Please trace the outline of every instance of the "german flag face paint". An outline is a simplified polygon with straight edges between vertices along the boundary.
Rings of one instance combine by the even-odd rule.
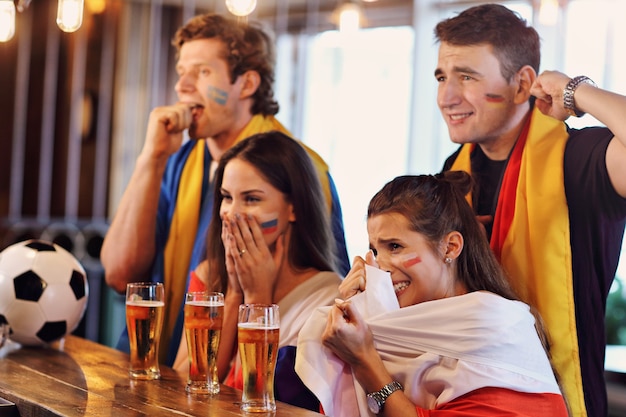
[[[495,104],[503,104],[505,101],[505,97],[502,96],[497,94],[486,93],[485,95],[485,99],[488,103]]]

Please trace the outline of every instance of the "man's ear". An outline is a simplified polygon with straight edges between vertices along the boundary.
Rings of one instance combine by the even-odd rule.
[[[240,76],[242,80],[242,86],[240,94],[240,99],[248,98],[254,95],[258,88],[261,82],[261,78],[258,72],[253,70],[249,70]]]
[[[530,93],[530,89],[534,82],[537,77],[535,70],[529,65],[525,65],[515,74],[514,79],[517,84],[517,88],[514,101],[517,104],[527,103],[531,95]]]

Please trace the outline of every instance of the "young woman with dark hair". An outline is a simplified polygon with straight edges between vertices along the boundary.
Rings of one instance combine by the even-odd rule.
[[[449,171],[439,175],[403,176],[390,181],[371,200],[367,215],[367,226],[371,251],[365,258],[357,258],[350,272],[339,287],[343,300],[336,300],[335,306],[317,310],[303,329],[295,368],[303,380],[321,400],[324,411],[335,417],[366,415],[454,417],[481,416],[567,416],[568,412],[547,353],[541,323],[533,314],[529,306],[519,300],[489,246],[484,233],[465,198],[471,186],[471,177],[463,171]],[[362,301],[365,296],[389,306],[380,283],[387,279],[389,298],[398,300],[395,306],[372,314]],[[390,274],[379,282],[367,266],[378,268]]]
[[[337,289],[341,279],[335,271],[334,242],[324,198],[315,169],[307,153],[301,145],[281,132],[273,131],[253,136],[238,143],[224,154],[215,172],[216,189],[213,212],[207,239],[208,259],[192,276],[189,291],[206,289],[225,293],[225,312],[218,357],[219,374],[226,384],[242,389],[241,373],[237,350],[237,318],[239,304],[246,303],[278,304],[281,322],[278,357],[275,379],[275,395],[277,400],[317,411],[320,403],[303,384],[294,371],[296,348],[300,328],[316,307],[331,305],[339,294]],[[182,343],[175,366],[182,371],[187,366],[186,345]]]

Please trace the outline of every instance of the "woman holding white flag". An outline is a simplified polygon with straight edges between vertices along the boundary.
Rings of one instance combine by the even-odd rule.
[[[363,259],[357,257],[350,272],[339,287],[343,300],[336,300],[336,306],[318,309],[300,333],[296,370],[305,383],[320,399],[324,412],[335,417],[372,415],[397,416],[568,416],[566,404],[550,364],[546,339],[540,319],[533,314],[529,305],[520,301],[509,285],[504,272],[491,251],[482,229],[464,198],[472,185],[469,175],[460,171],[451,171],[435,176],[401,176],[386,185],[372,199],[368,208],[367,225],[371,252]],[[388,299],[397,299],[396,308]]]

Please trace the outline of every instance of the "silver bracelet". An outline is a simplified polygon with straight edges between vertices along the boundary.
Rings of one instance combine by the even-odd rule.
[[[583,83],[587,83],[595,87],[596,85],[589,77],[585,76],[576,76],[569,81],[563,91],[563,104],[566,111],[572,116],[578,117],[582,117],[585,113],[577,109],[575,104],[574,95],[575,91],[579,85]]]

